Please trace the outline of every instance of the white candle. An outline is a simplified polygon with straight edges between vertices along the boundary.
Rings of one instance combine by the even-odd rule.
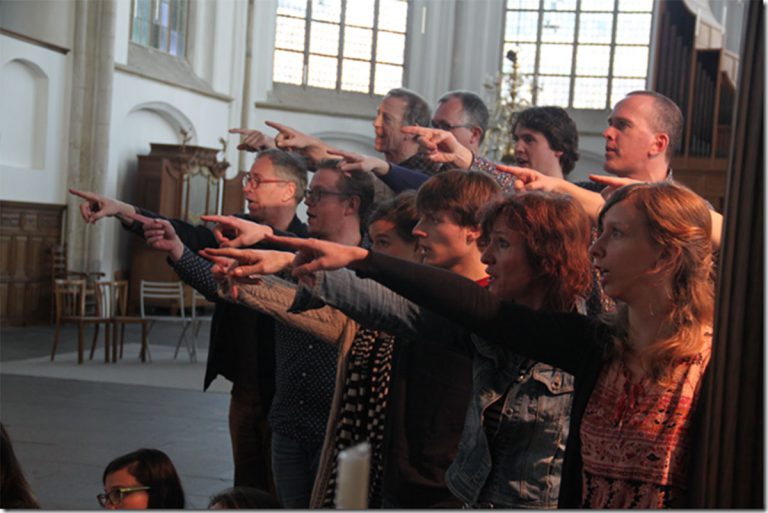
[[[368,492],[370,468],[371,448],[369,442],[364,442],[340,452],[338,456],[338,466],[335,503],[337,509],[366,509],[368,505]]]

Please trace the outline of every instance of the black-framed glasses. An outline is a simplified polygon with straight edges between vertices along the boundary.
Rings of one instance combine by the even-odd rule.
[[[432,128],[438,129],[446,131],[450,131],[457,128],[471,128],[475,125],[468,124],[464,124],[452,125],[446,122],[437,122],[431,121],[430,124]]]
[[[312,201],[313,203],[317,203],[321,201],[325,196],[350,196],[350,194],[342,192],[329,191],[319,188],[309,188],[305,190],[304,197],[305,201]]]
[[[250,185],[253,189],[259,188],[261,184],[270,183],[290,183],[290,180],[269,179],[265,179],[258,175],[251,175],[249,174],[244,176],[242,180],[242,184],[243,188],[244,188]]]
[[[109,492],[98,494],[97,499],[102,508],[106,508],[108,505],[119,506],[122,502],[125,496],[131,493],[149,490],[150,486],[140,486],[136,487],[132,487],[116,488],[109,491]]]

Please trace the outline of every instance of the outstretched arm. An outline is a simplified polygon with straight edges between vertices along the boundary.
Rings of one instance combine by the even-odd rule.
[[[309,286],[314,286],[314,272],[320,270],[331,270],[340,269],[365,258],[368,254],[368,250],[359,247],[345,245],[317,239],[302,239],[286,237],[268,236],[266,240],[292,250],[296,251],[292,274]]]
[[[258,130],[242,128],[231,128],[228,133],[242,135],[243,137],[237,147],[236,149],[251,152],[257,152],[267,149],[276,148],[275,139]]]
[[[269,226],[249,221],[233,216],[205,215],[200,218],[205,221],[217,223],[212,231],[216,239],[221,247],[244,247],[251,246],[260,242],[268,235],[274,234],[274,230]]]
[[[295,151],[299,153],[309,160],[313,165],[317,165],[322,159],[335,158],[327,152],[334,148],[324,142],[320,139],[306,134],[286,125],[271,121],[267,121],[264,123],[275,129],[279,132],[275,139],[275,144],[281,149]]]
[[[598,193],[587,190],[561,178],[549,176],[532,169],[502,165],[498,164],[497,170],[508,173],[515,177],[515,190],[538,190],[570,195],[580,203],[594,224],[604,203],[603,197]]]
[[[136,213],[136,208],[133,206],[115,199],[104,196],[96,193],[69,188],[69,193],[85,200],[80,206],[80,213],[86,223],[93,224],[104,217],[116,217],[126,224],[133,222],[125,215]]]
[[[371,278],[424,308],[461,324],[471,331],[513,350],[572,372],[577,372],[587,356],[594,357],[594,351],[585,351],[585,347],[595,348],[607,338],[599,324],[577,314],[540,312],[499,299],[471,280],[444,270],[399,259],[376,252],[342,246],[324,241],[287,239],[278,241],[298,251],[294,272],[303,279],[320,270],[336,269],[347,265],[361,276]],[[315,286],[312,279],[308,286]]]
[[[439,316],[435,315],[373,280],[360,278],[347,268],[334,271],[317,272],[315,285],[311,288],[301,285],[298,290],[290,311],[300,312],[327,305],[337,308],[365,327],[383,331],[398,336],[405,337],[417,342],[423,340],[439,341],[465,353],[469,350],[467,346],[467,332],[459,325]]]
[[[407,126],[401,128],[402,133],[416,135],[418,144],[426,151],[426,153],[432,161],[451,165],[457,168],[465,170],[469,170],[473,163],[473,156],[471,151],[460,143],[450,131],[416,126]]]
[[[638,183],[638,181],[633,179],[616,177],[599,175],[589,175],[590,180],[607,186],[603,191],[602,196],[603,200],[607,199],[612,194],[620,187],[634,183]],[[710,205],[710,214],[712,226],[711,239],[714,251],[719,250],[721,242],[723,221],[723,216],[717,212]]]

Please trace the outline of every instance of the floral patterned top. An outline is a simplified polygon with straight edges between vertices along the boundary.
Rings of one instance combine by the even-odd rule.
[[[704,351],[696,356],[680,360],[673,372],[673,386],[662,386],[647,376],[634,384],[623,362],[616,360],[605,367],[588,402],[581,425],[583,469],[582,478],[582,506],[590,508],[663,508],[679,506],[686,486],[686,471],[690,440],[692,415],[703,376],[710,358],[711,335],[707,335],[708,343]]]

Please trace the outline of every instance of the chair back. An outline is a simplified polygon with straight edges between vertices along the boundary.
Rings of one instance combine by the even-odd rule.
[[[127,316],[127,306],[128,282],[124,280],[118,280],[114,281],[103,281],[94,283],[94,289],[96,293],[96,312],[97,316],[105,318],[113,318],[117,316]]]
[[[50,249],[51,253],[51,277],[54,279],[58,279],[66,277],[67,273],[67,266],[66,245],[52,245]]]
[[[86,285],[85,280],[54,279],[54,295],[56,314],[57,319],[85,317],[85,307]]]
[[[140,285],[140,313],[142,318],[147,317],[145,309],[147,299],[152,300],[161,300],[162,304],[177,308],[178,312],[178,316],[162,316],[165,317],[176,317],[185,321],[186,317],[184,306],[183,284],[179,281],[155,281],[141,280]]]
[[[207,299],[200,293],[195,289],[193,289],[191,314],[192,318],[196,320],[211,320],[212,315],[204,315],[200,316],[197,312],[197,308],[201,306],[205,307],[209,307],[215,304]]]

